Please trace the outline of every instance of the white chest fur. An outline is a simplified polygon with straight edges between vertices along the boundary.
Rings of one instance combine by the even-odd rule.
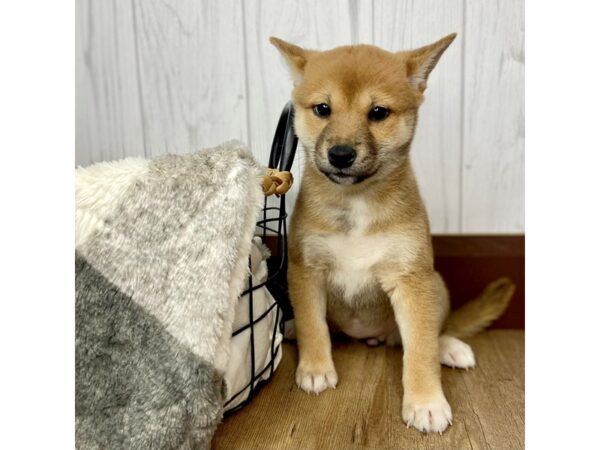
[[[333,263],[328,275],[331,282],[339,288],[343,289],[346,298],[351,299],[375,281],[372,270],[374,266],[384,258],[389,248],[389,239],[385,236],[343,235],[339,234],[328,237],[325,243]]]
[[[374,219],[374,212],[368,203],[361,199],[351,201],[349,210],[345,211],[343,218],[351,224],[349,232],[313,235],[308,237],[305,242],[307,246],[306,251],[310,258],[315,258],[329,262],[327,275],[331,283],[344,292],[344,297],[349,301],[370,285],[376,281],[372,270],[374,266],[388,255],[394,241],[392,237],[383,233],[366,233]]]

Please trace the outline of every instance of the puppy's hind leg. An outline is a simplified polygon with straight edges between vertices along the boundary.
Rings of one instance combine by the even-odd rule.
[[[440,359],[441,364],[449,367],[467,369],[474,367],[476,363],[474,353],[469,345],[455,337],[448,335],[441,335],[439,339]]]
[[[454,368],[467,369],[475,367],[476,363],[474,353],[469,345],[455,337],[448,335],[441,335],[439,338],[440,362],[443,365]],[[396,330],[386,338],[386,345],[391,346],[401,346],[402,344],[399,330]]]
[[[448,367],[465,369],[474,368],[476,364],[474,354],[470,346],[457,338],[449,335],[442,334],[439,339],[440,363]],[[439,318],[442,323],[445,321],[450,309],[450,303],[447,289],[440,275],[435,272],[434,279],[437,286],[436,290],[440,300]],[[402,344],[399,328],[397,329],[386,338],[386,344],[390,346],[401,346]]]
[[[440,363],[449,367],[467,369],[475,366],[475,356],[470,346],[457,338],[443,333],[439,338]],[[438,289],[438,294],[441,298],[440,319],[441,323],[446,322],[450,309],[450,303],[449,294],[444,282],[439,273],[435,273],[435,277],[437,281]]]

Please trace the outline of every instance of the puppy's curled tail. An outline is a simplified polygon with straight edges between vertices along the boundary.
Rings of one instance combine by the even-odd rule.
[[[515,286],[508,278],[500,278],[487,286],[480,296],[462,306],[456,310],[451,312],[447,320],[444,333],[459,338],[471,336],[481,331],[502,315],[508,306],[511,298],[514,292]]]

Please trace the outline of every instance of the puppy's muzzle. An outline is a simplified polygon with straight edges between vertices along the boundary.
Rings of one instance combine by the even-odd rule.
[[[328,152],[328,159],[330,164],[334,167],[340,169],[348,168],[352,165],[356,158],[357,153],[352,147],[348,146],[341,145],[337,145],[330,148]]]

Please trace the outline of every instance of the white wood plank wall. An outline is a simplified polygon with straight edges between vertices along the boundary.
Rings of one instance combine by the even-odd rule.
[[[524,21],[522,0],[196,0],[76,0],[76,161],[78,165],[131,156],[151,156],[167,153],[185,153],[236,138],[248,144],[259,161],[266,164],[273,132],[281,109],[290,96],[291,81],[282,59],[267,40],[271,34],[309,48],[323,49],[346,44],[371,43],[393,51],[425,45],[455,30],[459,35],[431,75],[412,152],[414,164],[435,233],[524,233]],[[298,180],[303,157],[301,151],[293,169]],[[288,197],[293,204],[295,192]]]

